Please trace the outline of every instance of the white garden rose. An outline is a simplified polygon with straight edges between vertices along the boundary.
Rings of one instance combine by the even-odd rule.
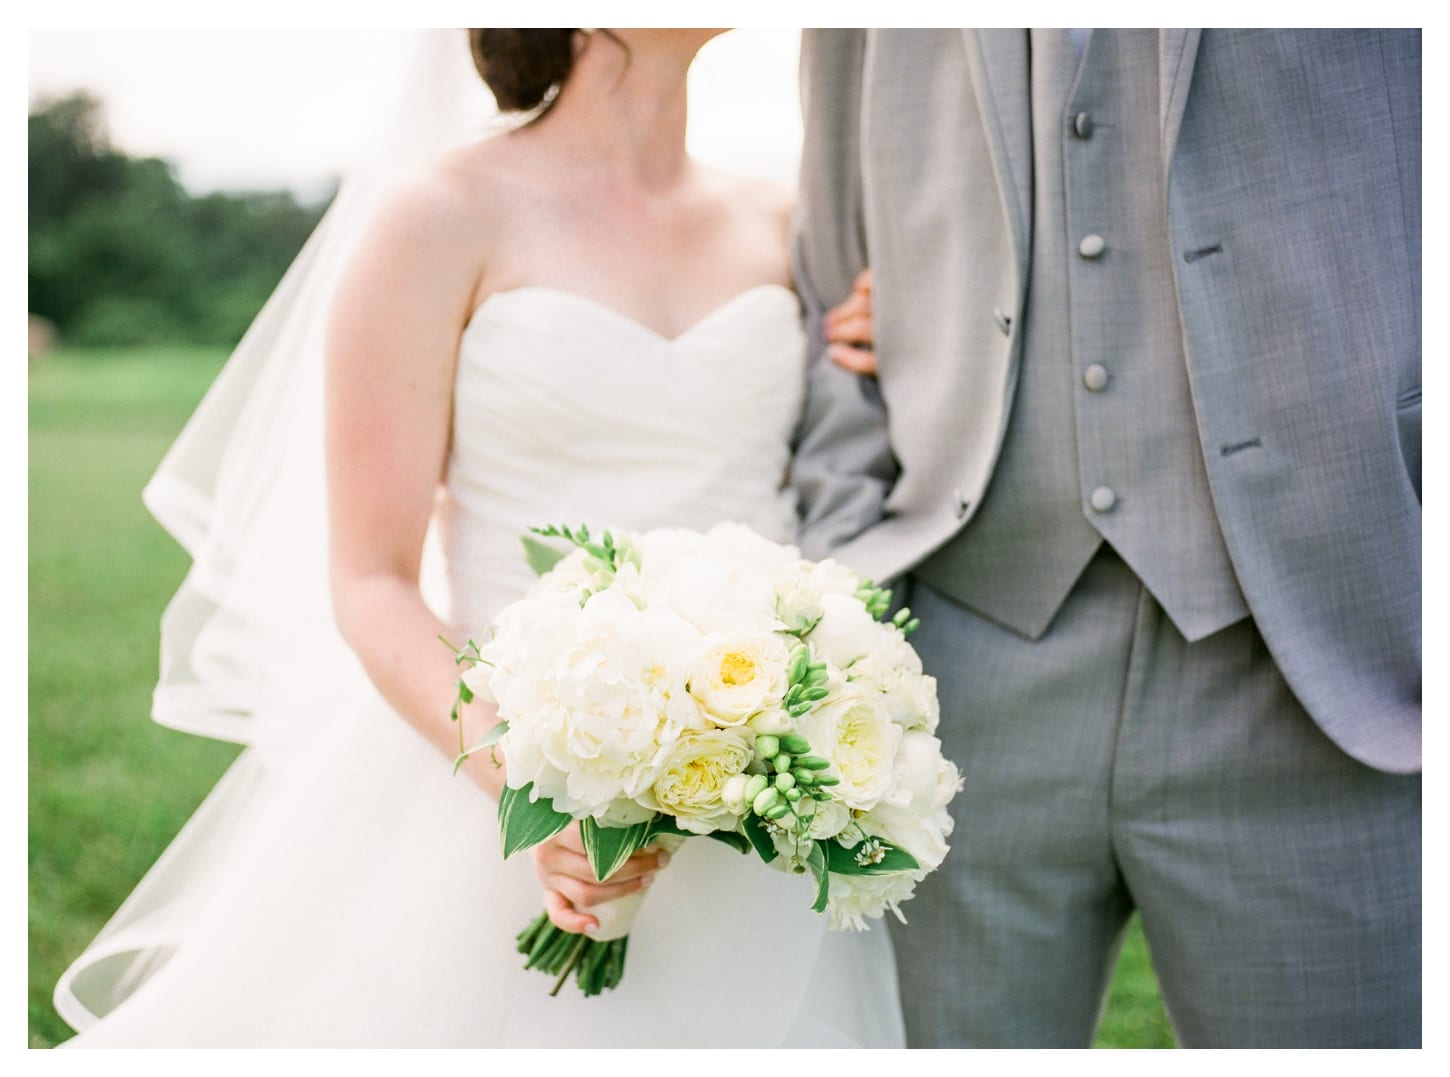
[[[845,679],[856,691],[880,693],[893,721],[905,728],[934,732],[939,722],[940,711],[935,678],[922,674],[919,656],[896,630],[887,631],[896,637],[881,650],[856,660],[845,671]]]
[[[892,721],[879,695],[849,692],[828,698],[797,721],[799,732],[810,742],[813,754],[827,758],[832,764],[827,773],[841,779],[832,789],[833,798],[853,809],[870,810],[894,785],[894,761],[903,730]]]
[[[859,578],[856,573],[838,562],[829,559],[816,563],[800,560],[775,576],[777,615],[788,630],[793,632],[804,631],[819,621],[824,614],[822,599],[827,594],[854,596],[859,584]]]
[[[666,611],[640,610],[624,595],[607,590],[592,597],[581,611],[573,637],[551,641],[556,657],[539,677],[518,678],[535,682],[528,694],[528,706],[512,707],[513,699],[500,696],[500,715],[511,723],[500,745],[508,762],[508,782],[515,789],[533,781],[538,794],[553,799],[558,810],[601,818],[608,812],[617,818],[619,798],[636,798],[653,783],[672,745],[687,730],[704,728],[707,722],[685,687],[689,660],[699,637],[690,626]]]
[[[737,730],[707,730],[683,734],[674,744],[663,763],[653,785],[638,798],[644,806],[672,815],[680,828],[698,834],[706,834],[719,829],[734,830],[740,808],[728,803],[725,794],[733,779],[741,777],[753,758],[753,741]]]
[[[689,691],[717,725],[737,727],[759,713],[778,710],[788,686],[790,654],[781,638],[773,632],[752,632],[707,638],[692,667],[689,679]]]
[[[852,819],[850,809],[838,799],[818,801],[806,835],[813,840],[834,838],[847,828]]]
[[[843,670],[860,660],[881,651],[890,656],[898,642],[902,642],[900,632],[890,625],[884,625],[871,616],[861,601],[850,595],[826,593],[821,598],[822,619],[806,638],[817,656]]]

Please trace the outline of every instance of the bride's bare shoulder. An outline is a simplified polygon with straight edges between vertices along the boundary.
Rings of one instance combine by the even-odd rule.
[[[420,255],[452,265],[459,261],[472,263],[481,271],[491,254],[507,237],[507,225],[522,193],[519,154],[506,138],[494,137],[447,151],[394,182],[381,198],[372,227],[377,238],[407,245]]]

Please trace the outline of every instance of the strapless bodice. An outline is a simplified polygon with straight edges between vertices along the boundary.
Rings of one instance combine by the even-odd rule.
[[[458,353],[452,439],[439,525],[451,597],[450,621],[473,632],[525,589],[534,577],[523,558],[519,539],[532,526],[556,523],[637,529],[671,525],[702,529],[723,520],[740,520],[773,540],[790,541],[796,526],[795,499],[785,486],[790,444],[804,393],[804,341],[796,295],[779,285],[761,285],[739,294],[672,339],[576,293],[531,286],[493,294],[479,307],[462,334]]]

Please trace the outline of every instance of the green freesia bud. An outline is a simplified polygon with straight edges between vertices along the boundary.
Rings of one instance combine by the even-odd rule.
[[[829,689],[824,684],[806,689],[801,696],[801,700],[813,702],[826,698],[829,694]]]
[[[788,771],[777,774],[774,780],[774,786],[782,792],[789,792],[794,788],[796,781],[792,774]]]
[[[780,749],[794,755],[800,755],[809,753],[811,745],[805,737],[795,734],[788,734],[780,738]]]
[[[752,801],[752,809],[758,815],[767,815],[775,807],[783,803],[780,794],[772,787],[767,787],[758,794]]]
[[[777,774],[782,774],[788,772],[792,765],[792,758],[789,754],[782,752],[773,759],[772,764]]]
[[[794,804],[800,801],[802,797],[801,789],[792,787],[787,789],[783,790],[785,796],[788,801]]]
[[[744,787],[742,798],[744,802],[752,803],[771,782],[766,775],[750,775]]]
[[[816,780],[816,772],[805,769],[798,766],[791,772],[798,785],[805,786],[814,785]]]
[[[828,769],[831,765],[828,759],[815,755],[806,755],[796,760],[796,764],[801,767],[811,770],[823,770]]]
[[[777,755],[780,749],[780,741],[778,737],[769,734],[756,737],[755,748],[758,755],[765,759],[772,759]]]
[[[817,778],[817,786],[833,786],[840,783],[839,777],[824,775]]]
[[[783,801],[776,804],[765,813],[767,818],[778,821],[790,813],[790,805]]]

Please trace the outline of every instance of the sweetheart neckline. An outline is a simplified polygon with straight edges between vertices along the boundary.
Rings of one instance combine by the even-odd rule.
[[[789,298],[794,305],[799,303],[796,293],[784,285],[768,282],[752,286],[725,300],[674,336],[668,336],[618,309],[574,291],[546,285],[525,285],[490,293],[471,314],[461,335],[466,336],[483,315],[500,300],[527,295],[531,293],[561,297],[578,305],[604,314],[665,345],[678,344],[750,297],[759,293],[777,292]]]

